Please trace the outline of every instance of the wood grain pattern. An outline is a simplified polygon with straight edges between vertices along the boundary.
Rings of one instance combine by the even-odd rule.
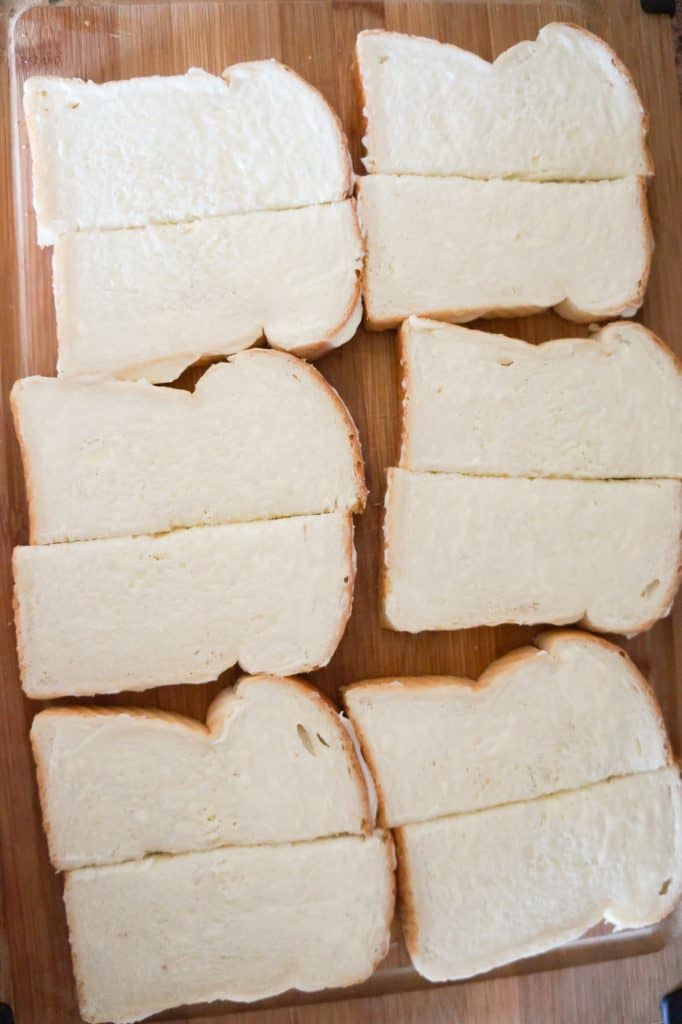
[[[6,237],[0,255],[2,302],[0,533],[2,552],[0,598],[0,875],[0,998],[13,1004],[18,1024],[74,1024],[79,1019],[75,1002],[59,883],[48,866],[26,734],[37,705],[22,699],[17,676],[12,625],[9,559],[12,546],[26,540],[23,481],[6,398],[13,380],[29,373],[54,373],[56,347],[49,281],[49,253],[35,247],[25,135],[20,132],[15,156],[19,183],[15,240],[12,233],[10,133],[15,119],[10,107],[8,65],[19,86],[27,74],[42,72],[80,75],[98,80],[141,74],[182,72],[193,63],[215,72],[238,60],[277,56],[319,86],[341,115],[348,131],[356,169],[360,169],[359,125],[349,67],[355,36],[361,28],[385,26],[457,42],[489,59],[552,19],[581,23],[609,41],[632,70],[650,114],[657,174],[650,198],[657,248],[647,299],[640,318],[682,354],[679,243],[682,136],[669,20],[642,15],[635,0],[520,0],[509,2],[296,0],[211,3],[193,3],[102,6],[39,6],[24,12],[14,24],[14,43],[1,82],[0,216]],[[383,631],[378,625],[375,583],[379,556],[378,535],[385,466],[395,463],[397,395],[393,334],[371,335],[361,331],[356,340],[317,364],[347,401],[362,435],[371,492],[367,513],[356,523],[359,567],[354,614],[333,663],[314,677],[332,695],[339,684],[376,674],[425,673],[478,674],[491,660],[531,636],[535,630],[507,627],[413,637]],[[567,1024],[575,1022],[653,1024],[659,995],[682,980],[682,949],[672,940],[664,951],[644,958],[522,977],[514,976],[368,1000],[239,1014],[244,1024],[321,1021],[475,1021],[479,1024]],[[682,656],[682,614],[679,603],[674,615],[628,647],[657,690],[678,754],[682,748],[682,705],[678,665]],[[670,937],[666,926],[641,937],[597,938],[544,958],[545,965],[559,966],[659,947]],[[174,687],[135,696],[135,701],[201,717],[220,683],[205,687]],[[486,324],[535,342],[581,332],[550,313],[528,319]],[[386,965],[369,985],[369,992],[396,992],[417,983],[397,942]],[[206,1007],[172,1019],[225,1019]]]

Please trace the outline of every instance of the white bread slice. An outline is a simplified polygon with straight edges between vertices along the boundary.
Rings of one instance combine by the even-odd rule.
[[[535,345],[498,335],[411,317],[400,330],[400,355],[403,393],[400,466],[404,469],[500,476],[560,476],[590,478],[621,478],[682,477],[682,364],[654,334],[635,322],[610,323],[589,339],[562,339]]]
[[[138,78],[97,84],[69,78],[32,77],[24,85],[24,106],[32,154],[34,203],[37,216],[39,245],[49,245],[63,232],[94,228],[120,228],[266,209],[284,209],[344,199],[351,187],[351,165],[341,123],[320,93],[288,68],[271,59],[230,66],[220,78],[197,68],[179,76]]]
[[[576,622],[598,631],[632,634],[646,629],[669,611],[679,582],[681,560],[682,483],[670,480],[600,481],[475,477],[444,474],[420,474],[389,468],[384,533],[383,607],[387,626],[400,631],[451,630],[508,622],[565,624]]]
[[[641,304],[648,277],[652,246],[644,183],[640,178],[581,183],[545,183],[499,180],[478,181],[461,178],[396,177],[373,175],[358,179],[358,213],[366,237],[367,253],[363,284],[367,323],[371,330],[393,327],[413,313],[461,323],[482,316],[523,316],[551,307],[568,320],[587,321],[634,314]]]
[[[351,514],[335,513],[244,524],[198,527],[167,534],[15,548],[13,559],[16,633],[23,689],[36,698],[143,690],[153,686],[208,682],[238,662],[246,672],[288,675],[312,670],[328,662],[341,639],[352,605],[355,564]]]
[[[178,853],[231,845],[293,842],[332,835],[369,833],[373,828],[368,791],[353,744],[333,703],[312,685],[297,679],[262,676],[242,677],[236,686],[224,690],[210,705],[206,727],[194,720],[153,710],[82,707],[55,708],[42,711],[32,720],[31,739],[37,770],[44,821],[54,867],[59,870],[139,859],[150,853]]]
[[[188,366],[202,359],[234,353],[265,337],[273,347],[314,358],[352,338],[361,317],[360,286],[362,247],[353,201],[349,201],[286,211],[271,211],[120,231],[92,231],[60,236],[54,248],[53,267],[59,349],[58,372],[65,375],[94,373],[159,382],[174,380]]]
[[[682,794],[678,768],[672,767],[653,772],[609,780],[591,787],[524,802],[396,829],[401,910],[404,938],[416,969],[429,980],[440,981],[467,977],[574,940],[603,919],[621,929],[652,925],[672,911],[682,891]]]
[[[388,827],[539,797],[556,791],[580,788],[612,777],[655,770],[673,762],[660,707],[650,687],[624,651],[602,639],[574,631],[551,631],[538,636],[533,647],[522,647],[492,663],[476,683],[470,679],[434,676],[393,678],[360,682],[344,689],[344,702],[379,790],[381,824]]]
[[[491,63],[466,50],[430,39],[381,31],[360,32],[356,46],[356,61],[366,127],[364,164],[370,173],[439,175],[481,178],[510,177],[539,180],[578,180],[614,178],[650,174],[654,171],[646,145],[647,118],[630,74],[606,42],[577,26],[553,22],[542,27],[536,40],[522,42],[503,52]]]
[[[365,980],[387,953],[394,905],[393,848],[390,835],[378,831],[369,837],[339,837],[292,845],[231,848],[166,857],[160,856],[108,867],[80,869],[66,874],[64,893],[81,1013],[87,1022],[130,1022],[175,1005],[226,999],[249,1002],[294,988],[304,991],[351,985]]]
[[[316,369],[288,354],[253,348],[207,370],[192,393],[153,385],[95,378],[26,378],[13,385],[11,402],[27,483],[31,543],[36,544],[161,532],[180,527],[363,509],[367,494],[358,432],[342,400]]]

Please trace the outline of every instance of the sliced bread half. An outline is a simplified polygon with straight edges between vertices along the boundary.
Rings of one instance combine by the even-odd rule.
[[[367,322],[371,329],[382,330],[396,325],[413,313],[460,323],[485,315],[498,316],[524,316],[551,307],[569,320],[589,321],[633,314],[641,305],[648,278],[652,246],[644,183],[640,178],[580,183],[546,183],[500,180],[478,181],[460,178],[371,175],[358,180],[358,211],[368,247],[363,283]]]
[[[339,837],[292,845],[229,848],[167,857],[159,856],[113,866],[75,870],[66,874],[64,893],[81,1013],[87,1022],[131,1022],[176,1005],[227,999],[248,1002],[294,988],[304,991],[351,985],[365,980],[387,953],[394,905],[393,848],[389,834],[378,832],[369,837]]]
[[[560,180],[606,179],[653,173],[646,142],[647,118],[629,72],[606,43],[581,27],[553,22],[542,27],[535,41],[524,41],[503,52],[491,63],[468,51],[435,40],[382,31],[361,31],[356,43],[356,61],[366,130],[364,163],[370,173]]]
[[[53,267],[59,353],[58,372],[65,375],[100,374],[159,382],[174,380],[189,365],[203,359],[235,353],[265,337],[272,346],[313,358],[352,339],[361,316],[360,283],[362,245],[352,200],[296,210],[270,211],[118,231],[90,231],[60,236],[54,248]]]
[[[579,790],[399,828],[396,835],[403,933],[416,970],[432,981],[463,978],[492,969],[514,959],[535,955],[579,937],[603,919],[621,929],[652,925],[672,911],[682,893],[682,787],[676,766],[657,771],[610,780]]]
[[[399,338],[403,390],[400,465],[404,469],[498,476],[560,476],[590,478],[682,477],[682,364],[654,334],[635,322],[611,323],[589,339],[562,339],[534,345],[499,335],[412,317],[402,325]]]
[[[48,709],[37,714],[30,729],[44,819],[53,865],[59,870],[139,859],[150,853],[178,853],[231,845],[292,842],[333,835],[370,833],[374,823],[370,799],[354,745],[334,705],[312,685],[296,679],[260,676],[241,678],[235,687],[224,690],[209,707],[206,727],[194,720],[153,710],[77,707]]]
[[[27,378],[17,382],[12,391],[12,407],[27,483],[31,543],[37,544],[161,532],[180,527],[341,511],[361,511],[367,497],[358,431],[341,399],[316,369],[288,354],[253,348],[205,371],[192,393],[148,384],[92,378]]]
[[[675,480],[600,481],[482,477],[412,472],[389,468],[384,523],[383,610],[388,627],[405,631],[450,630],[507,622],[564,624],[578,622],[595,630],[628,634],[642,631],[668,612],[678,588],[682,558],[682,482]]]
[[[662,715],[653,691],[624,651],[600,638],[574,631],[552,631],[538,637],[533,647],[520,648],[494,662],[476,681],[446,677],[400,677],[362,682],[344,688],[344,701],[378,788],[380,822],[391,827],[533,798],[561,790],[576,789],[611,777],[655,770],[673,763]]]
[[[246,672],[285,674],[309,671],[327,663],[338,646],[351,610],[355,568],[351,514],[335,513],[244,524],[198,527],[167,534],[16,548],[13,555],[15,619],[22,684],[27,695],[37,698],[142,690],[159,685],[207,682],[238,662]]]
[[[230,66],[220,77],[195,68],[180,76],[138,78],[97,84],[69,78],[32,77],[24,85],[24,104],[33,161],[33,189],[40,245],[49,245],[63,232],[95,228],[118,228],[179,221],[254,210],[292,208],[344,199],[351,187],[351,164],[340,122],[320,93],[288,68],[271,59]]]

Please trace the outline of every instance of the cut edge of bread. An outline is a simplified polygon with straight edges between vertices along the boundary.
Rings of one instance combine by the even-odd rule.
[[[542,631],[534,637],[531,643],[518,647],[494,660],[477,678],[437,675],[410,676],[394,675],[361,680],[342,686],[340,690],[342,703],[358,737],[363,757],[368,765],[373,778],[378,798],[377,824],[386,829],[385,802],[380,773],[360,721],[355,719],[347,697],[348,692],[370,692],[397,681],[406,689],[421,690],[433,686],[453,686],[475,691],[491,687],[510,669],[517,669],[524,664],[535,660],[545,652],[551,656],[556,645],[576,642],[594,645],[620,657],[624,662],[633,684],[645,699],[658,728],[665,753],[667,767],[676,764],[661,707],[652,686],[625,650],[619,646],[599,636],[574,629],[553,629]]]
[[[407,419],[407,410],[410,400],[411,378],[411,365],[408,352],[410,331],[413,327],[440,328],[445,323],[432,318],[413,315],[402,322],[397,332],[399,395],[399,449],[398,468],[409,469],[405,464],[409,447],[409,433]],[[612,321],[605,324],[588,337],[569,340],[591,344],[606,340],[624,326],[641,333],[657,347],[671,366],[671,370],[682,377],[682,358],[665,343],[657,334],[638,321]],[[567,339],[561,338],[552,338],[540,343],[534,343],[502,334],[497,331],[485,331],[491,339],[500,339],[528,350],[536,350],[556,344],[564,344]],[[574,479],[592,479],[580,477],[563,477]]]
[[[564,319],[572,322],[590,324],[635,316],[643,303],[651,270],[654,250],[654,239],[647,199],[647,179],[640,175],[633,177],[637,184],[637,193],[645,255],[644,268],[635,293],[617,305],[594,310],[584,310],[574,304],[570,296],[566,296],[558,303],[550,307],[540,306],[524,306],[500,308],[493,306],[485,306],[466,310],[456,308],[419,310],[409,314],[419,318],[458,324],[465,324],[478,319],[511,319],[532,316],[549,310],[555,312]],[[372,317],[367,305],[370,292],[368,277],[368,262],[366,254],[362,272],[362,293],[365,298],[363,327],[371,332],[380,332],[397,328],[410,317],[393,316],[380,319]],[[355,184],[356,192],[362,189],[363,177],[358,177]],[[519,183],[539,186],[552,183],[523,181]],[[365,252],[368,246],[362,231]],[[384,177],[398,178],[402,175],[385,175]],[[429,180],[428,176],[411,176]],[[450,177],[444,180],[455,181],[457,177]],[[474,179],[479,180],[510,180],[506,179]],[[430,180],[443,181],[441,177]],[[460,180],[472,180],[460,176]]]
[[[309,681],[296,677],[283,677],[263,673],[253,676],[240,676],[234,684],[225,688],[211,702],[207,710],[205,723],[182,714],[161,709],[132,706],[109,707],[78,705],[47,707],[35,715],[31,724],[29,735],[36,771],[37,786],[43,821],[52,866],[57,872],[68,871],[57,864],[53,839],[54,835],[47,796],[47,767],[36,736],[38,723],[57,718],[86,718],[103,720],[120,716],[166,724],[170,728],[200,735],[210,740],[218,736],[225,726],[233,710],[249,689],[273,683],[293,689],[324,713],[331,731],[339,742],[345,756],[349,775],[356,785],[362,807],[362,836],[371,835],[375,828],[367,782],[357,751],[336,707],[330,697]]]
[[[377,173],[374,169],[366,145],[366,140],[368,133],[367,98],[360,63],[358,43],[361,37],[373,35],[394,35],[407,36],[412,40],[425,42],[469,54],[473,53],[456,45],[413,33],[404,33],[383,29],[366,29],[358,33],[353,53],[352,75],[359,101],[361,134],[361,144],[365,155],[361,157],[362,164],[368,174]],[[648,138],[650,123],[649,115],[643,104],[632,74],[613,48],[603,39],[583,26],[569,21],[554,21],[540,27],[535,37],[536,41],[543,29],[559,24],[581,33],[601,46],[614,66],[629,86],[642,111],[641,126],[643,151],[647,166],[643,176],[646,181],[655,174],[655,166]],[[517,43],[501,51],[491,61],[476,55],[481,61],[492,66]],[[505,315],[514,316],[530,315],[521,313],[515,314],[510,313]],[[382,329],[372,327],[367,324],[369,330]]]

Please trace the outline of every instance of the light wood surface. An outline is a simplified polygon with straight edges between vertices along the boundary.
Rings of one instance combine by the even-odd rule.
[[[669,19],[643,15],[636,0],[522,0],[515,2],[344,2],[337,0],[267,0],[260,2],[99,7],[40,7],[23,13],[15,27],[16,54],[9,56],[19,82],[28,74],[40,71],[88,76],[100,80],[144,73],[172,73],[195,63],[217,73],[236,60],[276,55],[318,85],[341,114],[349,133],[356,169],[360,170],[358,119],[349,67],[355,34],[362,28],[384,26],[458,42],[489,58],[522,38],[532,38],[543,23],[560,19],[583,24],[612,43],[633,73],[651,116],[652,148],[658,171],[650,198],[657,247],[647,300],[640,318],[682,354],[680,258],[682,135]],[[12,625],[9,558],[12,546],[26,539],[23,481],[6,398],[13,380],[28,373],[55,373],[54,321],[49,286],[49,251],[39,252],[34,243],[35,227],[28,203],[28,162],[22,134],[16,156],[20,200],[17,221],[19,260],[12,231],[11,111],[7,67],[3,64],[1,88],[0,220],[5,235],[0,253],[1,378],[0,541],[2,548],[0,667],[0,998],[14,1007],[17,1024],[74,1024],[78,1021],[59,885],[49,866],[38,811],[26,731],[37,706],[23,699],[18,683]],[[332,664],[314,677],[333,695],[338,684],[377,674],[434,672],[473,675],[535,632],[512,627],[410,637],[378,628],[375,584],[379,554],[378,537],[384,466],[395,463],[397,394],[393,334],[360,334],[357,339],[318,364],[348,403],[360,429],[371,489],[368,511],[357,523],[359,570],[353,618]],[[682,947],[669,939],[666,949],[646,957],[409,993],[291,1009],[251,1011],[228,1019],[263,1024],[384,1021],[495,1024],[654,1024],[659,996],[682,981]],[[678,754],[682,748],[682,708],[679,667],[682,654],[682,611],[679,601],[674,615],[628,647],[659,693]],[[204,687],[176,687],[135,696],[135,701],[201,717],[220,684]],[[512,335],[534,341],[585,332],[551,314],[496,325]],[[595,959],[632,950],[632,940],[605,939],[558,954],[551,963]],[[404,956],[396,945],[382,987],[406,984]],[[668,929],[654,930],[633,948],[654,948],[668,939]],[[225,1017],[202,1016],[214,1024]]]

